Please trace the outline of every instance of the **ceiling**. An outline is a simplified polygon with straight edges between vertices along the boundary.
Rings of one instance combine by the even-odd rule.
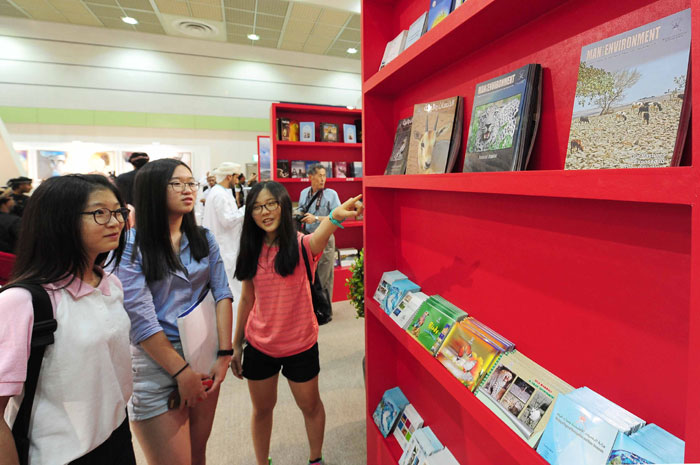
[[[0,16],[7,16],[142,32],[223,41],[232,43],[356,59],[360,58],[359,54],[347,54],[348,47],[360,50],[360,14],[349,11],[322,6],[315,2],[304,3],[299,1],[275,0],[0,0]],[[125,16],[134,18],[140,22],[136,25],[126,24],[120,19]],[[260,40],[252,41],[246,37],[250,32],[260,36]]]

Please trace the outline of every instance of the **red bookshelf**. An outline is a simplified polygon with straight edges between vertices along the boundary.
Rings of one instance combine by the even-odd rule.
[[[372,298],[383,271],[399,269],[420,286],[425,294],[440,294],[515,342],[519,350],[575,387],[588,386],[646,420],[658,424],[686,441],[686,462],[700,461],[700,322],[700,212],[699,208],[700,168],[693,165],[693,146],[700,123],[692,121],[681,168],[565,171],[564,166],[581,46],[692,7],[693,30],[700,30],[700,0],[530,0],[469,0],[385,67],[378,70],[385,45],[429,7],[424,0],[363,0],[363,65],[365,248],[368,464],[397,463],[401,451],[393,438],[383,438],[370,417],[385,390],[398,385],[461,464],[546,464],[541,458],[379,309]],[[542,117],[528,172],[383,176],[392,148],[397,121],[412,114],[414,104],[460,95],[465,97],[465,142],[476,84],[531,62],[544,67]],[[692,82],[700,76],[698,47],[692,47]],[[455,171],[462,171],[463,147]]]
[[[362,120],[362,111],[336,107],[309,105],[273,103],[271,107],[271,128],[273,180],[284,184],[288,191],[293,202],[298,202],[301,191],[310,185],[308,178],[278,178],[277,173],[277,160],[306,160],[345,162],[362,161],[363,143],[282,141],[278,139],[276,122],[278,118],[287,118],[298,121],[315,121],[316,141],[320,140],[319,128],[321,123],[333,123],[339,126],[338,140],[343,140],[342,124],[355,124],[355,120]],[[359,249],[363,247],[363,221],[345,222],[345,229],[338,229],[335,234],[337,248],[346,248],[353,247]],[[325,186],[336,191],[342,202],[351,197],[362,193],[363,177],[338,178],[328,177]],[[344,280],[351,275],[348,267],[336,267],[334,275],[334,284],[333,301],[347,300],[347,288]],[[358,136],[361,128],[357,128]],[[332,176],[333,172],[326,175]]]

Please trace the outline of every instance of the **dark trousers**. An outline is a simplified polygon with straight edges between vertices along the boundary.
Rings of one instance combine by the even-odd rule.
[[[82,457],[71,462],[70,465],[136,465],[135,455],[133,449],[131,431],[130,433],[128,418],[126,418],[122,424],[116,429],[106,441],[90,452]]]

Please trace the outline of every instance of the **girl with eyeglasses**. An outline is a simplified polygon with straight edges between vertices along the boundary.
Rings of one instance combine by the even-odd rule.
[[[276,403],[279,371],[286,377],[293,395],[304,416],[310,451],[309,464],[323,464],[322,449],[325,425],[325,411],[318,390],[319,354],[317,341],[319,328],[314,311],[302,251],[302,244],[309,258],[312,276],[330,236],[344,220],[361,214],[360,196],[352,198],[333,210],[312,235],[304,235],[297,232],[293,218],[291,200],[285,188],[276,181],[257,183],[248,194],[241,238],[241,244],[236,266],[236,278],[242,282],[242,290],[233,342],[234,355],[231,363],[232,371],[238,378],[246,378],[253,406],[252,433],[257,465],[272,463],[269,454],[274,407]],[[243,348],[244,337],[248,344]]]
[[[232,296],[218,246],[210,232],[197,226],[193,211],[199,186],[187,165],[175,159],[161,159],[147,164],[139,170],[134,183],[135,214],[138,224],[128,235],[123,261],[117,273],[124,287],[125,306],[131,319],[131,350],[134,375],[134,392],[128,406],[132,428],[150,465],[205,464],[206,442],[211,432],[220,384],[224,381],[231,356]],[[216,303],[216,320],[220,354],[211,370],[205,373],[195,372],[184,358],[177,321],[179,315],[194,305],[210,290]],[[180,405],[176,408],[168,402],[171,395],[179,395]],[[206,387],[204,381],[211,380],[211,387]]]
[[[47,291],[57,325],[53,344],[47,346],[41,362],[32,409],[22,408],[20,415],[30,414],[28,463],[41,465],[86,464],[122,465],[135,463],[129,426],[126,420],[126,405],[132,391],[131,359],[129,349],[129,319],[124,309],[122,287],[117,277],[102,270],[104,265],[119,266],[125,242],[125,229],[128,212],[116,188],[103,175],[68,175],[47,179],[36,189],[24,212],[15,265],[9,285],[20,283],[39,284]],[[0,463],[18,464],[18,456],[9,427],[14,426],[28,374],[28,361],[33,334],[34,308],[30,291],[19,287],[7,288],[0,295],[0,411],[5,411],[5,421],[0,421]]]

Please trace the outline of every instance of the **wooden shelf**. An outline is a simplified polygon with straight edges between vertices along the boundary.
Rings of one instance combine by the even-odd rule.
[[[316,142],[294,141],[276,141],[276,145],[282,147],[293,147],[316,148],[350,148],[361,149],[363,144],[359,143],[330,142]]]
[[[274,181],[282,183],[309,183],[309,178],[275,178]],[[362,177],[354,178],[327,178],[326,182],[336,183],[339,182],[343,183],[344,182],[362,182],[363,178]]]

